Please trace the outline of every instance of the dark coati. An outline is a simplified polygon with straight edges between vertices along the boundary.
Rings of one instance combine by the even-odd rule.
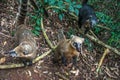
[[[95,13],[92,6],[87,4],[88,0],[82,0],[82,7],[80,8],[78,18],[79,18],[78,21],[79,28],[84,27],[85,28],[85,32],[84,33],[86,34],[98,21]]]
[[[17,19],[17,24],[16,22],[17,30],[15,36],[17,38],[18,46],[14,48],[14,49],[9,52],[9,55],[13,57],[18,58],[25,64],[23,65],[32,65],[32,60],[36,57],[37,49],[36,41],[32,32],[28,29],[27,28],[25,24],[24,26],[24,21],[27,11],[27,1],[29,0],[21,0],[20,8],[19,9],[19,13]]]
[[[84,42],[84,38],[81,38],[77,36],[72,35],[71,38],[72,39],[62,39],[59,43],[57,47],[54,52],[55,52],[53,55],[53,63],[57,63],[58,64],[61,60],[62,62],[66,67],[68,61],[72,61],[73,65],[76,65],[77,59],[78,58],[80,53],[82,49],[82,43]]]

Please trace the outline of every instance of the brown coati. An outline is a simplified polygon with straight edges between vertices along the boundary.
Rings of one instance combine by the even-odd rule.
[[[37,49],[36,41],[34,36],[32,32],[28,29],[27,30],[27,26],[25,24],[24,26],[24,21],[27,11],[27,1],[29,0],[21,0],[21,2],[19,10],[19,14],[18,14],[16,26],[17,28],[15,36],[18,43],[18,46],[13,49],[14,50],[9,51],[9,55],[12,57],[19,58],[21,62],[22,61],[24,64],[25,65],[32,65],[32,60],[36,57]]]
[[[77,59],[78,58],[80,53],[81,53],[82,47],[82,43],[84,42],[84,38],[81,38],[77,36],[73,35],[72,34],[71,39],[62,39],[59,43],[57,47],[54,52],[53,57],[53,63],[55,63],[59,64],[60,62],[60,61],[66,66],[68,61],[72,61],[73,65],[76,65]]]
[[[92,6],[87,4],[88,0],[82,0],[82,6],[79,11],[78,20],[78,22],[79,28],[84,27],[82,28],[86,28],[85,29],[84,33],[86,34],[91,28],[92,30],[92,28],[98,21],[95,13]]]

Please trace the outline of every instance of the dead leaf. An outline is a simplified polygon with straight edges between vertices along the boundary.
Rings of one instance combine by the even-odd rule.
[[[6,61],[6,57],[2,57],[1,59],[0,57],[0,64],[4,63]]]
[[[3,45],[5,46],[7,43],[7,41],[4,41]]]

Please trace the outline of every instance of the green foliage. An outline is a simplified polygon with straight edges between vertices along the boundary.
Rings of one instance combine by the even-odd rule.
[[[81,5],[76,3],[76,1],[68,0],[45,0],[44,3],[44,4],[48,4],[50,6],[56,6],[60,8],[58,11],[58,9],[54,9],[55,12],[58,13],[59,19],[62,20],[65,14],[64,13],[62,10],[64,9],[68,11],[68,13],[72,12],[76,14],[77,16],[79,12],[79,7],[80,9]]]
[[[30,21],[31,24],[35,23],[33,27],[32,33],[33,32],[36,36],[40,36],[39,35],[41,28],[41,22],[40,24],[41,20],[41,17],[45,16],[44,15],[44,4],[40,1],[36,1],[38,5],[39,9],[39,10],[36,11],[35,9],[34,14],[28,14],[30,17],[31,23]]]
[[[34,23],[35,21],[35,25],[33,26],[33,30],[32,31],[34,34],[38,36],[39,34],[40,29],[41,31],[40,24],[40,18],[44,16],[44,9],[42,9],[48,6],[56,6],[60,8],[61,9],[53,9],[53,12],[54,10],[57,14],[58,12],[58,16],[60,20],[64,20],[63,19],[65,15],[63,11],[61,10],[65,9],[69,12],[72,12],[76,14],[77,16],[79,12],[79,8],[82,6],[79,4],[77,4],[74,0],[73,2],[70,0],[48,0],[40,1],[42,0],[37,0],[36,2],[38,6],[40,9],[36,11],[35,10],[35,14],[29,14],[29,15],[31,19],[31,23]]]
[[[115,47],[120,48],[120,40],[119,42],[120,38],[120,23],[116,22],[116,20],[112,18],[114,18],[114,16],[107,15],[103,12],[96,12],[96,14],[100,21],[98,22],[101,23],[105,25],[112,30],[108,33],[111,35],[108,39],[107,43],[112,46]],[[101,30],[101,28],[96,27],[95,29],[95,33],[98,34],[99,34],[99,33]],[[103,33],[104,33],[108,30],[104,30]],[[118,17],[120,17],[119,15]],[[104,36],[103,37],[104,39]]]
[[[40,23],[41,25],[40,20],[40,16],[38,19],[37,15],[33,15],[29,14],[29,15],[31,19],[30,23],[34,23],[35,21],[35,24],[34,24],[32,32],[37,36],[39,36],[39,33],[41,29],[41,27]]]

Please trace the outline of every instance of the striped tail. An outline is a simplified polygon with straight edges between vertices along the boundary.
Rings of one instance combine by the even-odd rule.
[[[18,26],[19,25],[24,24],[25,18],[27,13],[28,1],[29,0],[20,0],[20,5],[18,9],[17,20],[16,22]]]

